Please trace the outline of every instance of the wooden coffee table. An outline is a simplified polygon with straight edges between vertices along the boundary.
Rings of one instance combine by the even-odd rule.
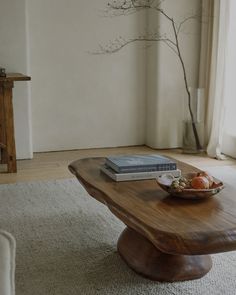
[[[176,281],[196,279],[205,275],[212,268],[212,261],[209,254],[228,251],[236,250],[236,189],[228,186],[220,193],[210,198],[201,200],[187,200],[171,197],[159,187],[155,180],[134,181],[126,182],[115,182],[101,172],[100,167],[105,162],[105,158],[88,158],[76,161],[69,166],[70,171],[75,175],[91,196],[106,205],[112,213],[125,223],[127,227],[121,235],[118,241],[118,251],[127,264],[136,272],[150,279],[161,281]],[[198,169],[178,161],[178,167],[185,173],[198,171]]]

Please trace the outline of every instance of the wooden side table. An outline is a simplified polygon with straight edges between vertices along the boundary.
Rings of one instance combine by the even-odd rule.
[[[14,119],[13,106],[12,97],[13,99],[12,91],[15,81],[27,81],[31,79],[30,77],[19,73],[10,73],[5,77],[0,77],[0,140],[1,160],[1,164],[7,164],[7,170],[9,173],[13,173],[17,172],[16,155],[15,141],[14,130]]]

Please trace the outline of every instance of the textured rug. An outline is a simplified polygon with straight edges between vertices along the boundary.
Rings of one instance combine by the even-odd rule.
[[[116,250],[116,242],[124,226],[119,220],[114,217],[106,207],[90,197],[75,179],[44,182],[25,183],[10,185],[0,185],[0,227],[10,232],[16,237],[17,245],[16,272],[16,295],[66,295],[95,294],[112,295],[118,294],[173,295],[236,295],[236,252],[231,252],[213,255],[213,268],[206,276],[199,280],[175,283],[158,283],[140,277],[126,266],[119,256]],[[230,171],[229,178],[233,175]],[[235,177],[229,180],[234,181]]]

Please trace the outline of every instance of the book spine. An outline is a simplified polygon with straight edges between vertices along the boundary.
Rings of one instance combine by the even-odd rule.
[[[105,164],[111,168],[118,173],[125,173],[142,172],[161,171],[165,171],[176,170],[177,168],[177,164],[173,162],[174,163],[167,163],[151,165],[132,166],[128,167],[119,167],[112,162],[108,159],[107,158]]]
[[[144,172],[161,171],[167,171],[176,170],[177,168],[177,167],[176,163],[169,163],[167,164],[160,164],[152,166],[147,166],[129,167],[123,167],[125,168],[119,167],[121,168],[115,170],[119,173],[125,173],[140,172]]]
[[[115,178],[113,178],[114,180],[119,181],[126,181],[151,179],[155,179],[162,175],[162,174],[168,172],[166,171],[153,171],[155,172],[140,173],[116,174],[115,173]],[[179,177],[181,176],[181,172],[180,170],[176,170],[170,173],[175,177]]]
[[[141,180],[150,179],[155,179],[161,175],[165,173],[168,173],[168,171],[160,171],[146,172],[128,173],[124,173],[120,174],[114,173],[110,170],[103,166],[101,167],[101,171],[107,175],[114,180],[118,182],[123,181]],[[181,171],[178,169],[170,172],[175,177],[180,177],[181,175]]]
[[[121,168],[119,169],[119,173],[128,173],[143,172],[148,172],[157,171],[156,168],[156,166],[141,166],[139,167],[129,167]]]
[[[119,167],[118,167],[112,162],[108,159],[106,159],[105,164],[106,165],[113,169],[115,172],[119,173]]]

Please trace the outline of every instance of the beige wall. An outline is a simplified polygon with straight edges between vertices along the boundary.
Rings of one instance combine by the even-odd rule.
[[[28,72],[27,65],[27,36],[25,10],[25,0],[10,0],[6,1],[0,0],[0,65],[6,68],[8,72],[21,72],[25,74]],[[13,93],[13,97],[15,121],[15,134],[16,140],[17,158],[32,158],[31,128],[30,119],[30,108],[29,85],[30,82],[16,82]]]
[[[120,52],[112,55],[92,55],[88,52],[97,50],[100,43],[105,44],[120,35],[132,36],[138,33],[145,20],[140,14],[135,16],[111,18],[102,17],[102,11],[106,6],[107,1],[101,0],[94,1],[80,0],[30,0],[27,2],[29,19],[30,53],[30,71],[32,75],[32,115],[34,151],[43,151],[84,148],[135,145],[144,144],[145,112],[145,83],[144,79],[145,61],[145,51],[143,46],[131,45]]]
[[[26,0],[26,8],[24,0],[1,1],[0,19],[0,64],[12,71],[28,72],[32,77],[30,84],[32,104],[33,151],[43,151],[84,148],[135,145],[146,143],[154,147],[179,146],[181,138],[181,100],[184,94],[184,88],[181,69],[176,56],[164,45],[158,42],[147,49],[144,44],[131,44],[118,53],[110,55],[93,55],[88,53],[96,50],[100,44],[106,44],[120,35],[127,38],[142,34],[146,28],[146,14],[142,13],[134,15],[115,17],[103,17],[102,9],[106,6],[107,0],[88,1],[84,0]],[[17,149],[21,157],[27,157],[32,153],[30,137],[29,92],[26,84],[18,83],[15,89],[18,99],[14,101],[15,106]],[[181,35],[181,42],[191,85],[195,86],[197,81],[199,46],[199,24],[190,23],[185,28],[185,34]],[[180,19],[200,7],[200,0],[166,0],[164,4],[168,12]],[[177,132],[156,140],[156,134],[173,125],[178,125]],[[164,20],[150,14],[149,26],[152,30],[159,22],[161,29],[166,29]]]

